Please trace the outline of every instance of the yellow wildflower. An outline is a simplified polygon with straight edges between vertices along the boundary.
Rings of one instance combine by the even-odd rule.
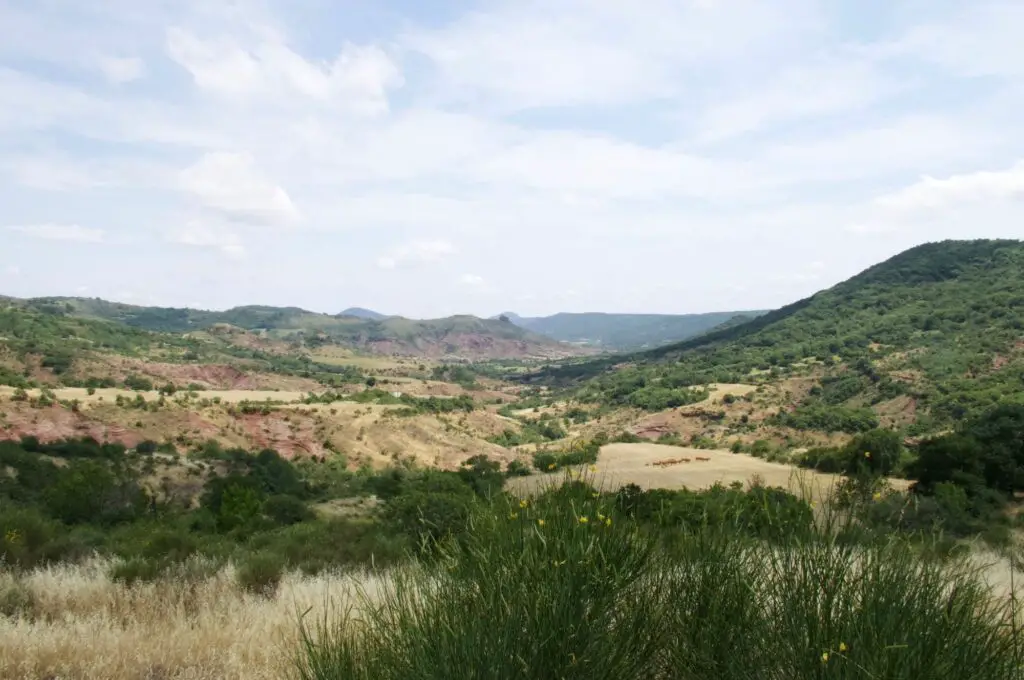
[[[555,463],[550,463],[547,467],[548,470],[554,470],[556,466]]]
[[[607,526],[611,526],[612,522],[612,519],[609,517],[608,516],[605,520],[605,525]]]
[[[826,663],[827,664],[829,660],[829,654],[828,652],[824,652],[821,656],[822,663]]]
[[[597,468],[596,465],[590,465],[588,469],[592,472],[597,472]]]
[[[844,653],[848,651],[848,648],[845,642],[841,642],[839,646],[839,652]]]
[[[519,502],[519,507],[522,508],[526,508],[528,505],[528,501],[525,499],[521,499]]]
[[[866,451],[864,454],[864,457],[868,459],[872,458],[871,457],[871,453]]]
[[[514,513],[510,513],[509,518],[510,520],[514,520],[518,518],[518,513],[512,512]]]
[[[545,520],[543,519],[538,519],[537,522],[538,526],[539,526],[543,527],[545,524]]]
[[[602,513],[598,512],[597,515],[598,520],[602,521],[606,518],[605,517]]]
[[[557,568],[565,564],[566,564],[566,560],[562,560],[560,561],[553,561],[553,566]]]
[[[580,524],[585,524],[589,522],[589,520],[587,516],[580,516],[578,520]]]
[[[594,492],[592,495],[592,497],[596,499],[600,497],[600,493],[598,492]]]
[[[880,501],[883,495],[879,492],[875,492],[871,498],[875,501]]]

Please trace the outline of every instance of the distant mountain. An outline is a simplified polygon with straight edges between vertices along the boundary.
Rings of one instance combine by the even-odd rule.
[[[338,316],[345,316],[373,320],[381,320],[387,318],[389,316],[378,312],[364,308],[356,307],[352,307],[342,311]]]
[[[442,319],[414,320],[397,317],[366,318],[350,314],[331,315],[313,312],[296,307],[244,306],[221,311],[210,311],[185,308],[145,307],[107,301],[96,298],[49,297],[11,301],[13,307],[52,315],[91,320],[101,320],[148,331],[180,334],[208,330],[225,324],[249,331],[260,331],[271,339],[302,340],[307,344],[333,343],[344,347],[372,353],[444,358],[479,359],[514,358],[560,358],[582,354],[582,350],[513,324],[467,316],[455,316]]]
[[[552,316],[527,318],[507,311],[498,317],[507,318],[510,323],[564,342],[595,347],[609,351],[626,351],[657,347],[694,337],[727,323],[734,323],[761,315],[763,311],[734,311],[699,314],[675,315],[657,314],[573,313],[560,313]]]

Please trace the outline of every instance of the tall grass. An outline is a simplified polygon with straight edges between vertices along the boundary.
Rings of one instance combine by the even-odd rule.
[[[128,585],[112,578],[113,563],[99,559],[84,563],[52,566],[21,574],[0,571],[0,678],[15,680],[49,678],[64,680],[276,680],[293,676],[292,652],[299,641],[297,621],[300,612],[321,607],[325,601],[345,602],[351,578],[322,574],[315,577],[286,573],[275,596],[249,593],[240,585],[233,566],[211,569],[201,564],[177,571],[170,578]],[[375,580],[370,577],[358,577],[365,592],[372,593]]]
[[[1007,680],[1020,677],[1008,600],[993,597],[968,561],[935,559],[896,538],[861,544],[836,540],[836,531],[801,532],[788,540],[766,542],[718,527],[699,528],[666,550],[656,533],[618,514],[609,497],[593,495],[580,485],[544,495],[531,502],[499,501],[478,513],[466,538],[441,545],[437,558],[409,566],[365,600],[357,613],[304,620],[297,667],[302,680],[440,678],[494,679],[533,678],[787,680],[807,678]]]

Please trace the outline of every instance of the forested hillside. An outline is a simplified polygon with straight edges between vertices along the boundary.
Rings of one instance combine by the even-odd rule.
[[[797,375],[814,375],[818,384],[791,414],[783,414],[780,420],[796,425],[810,425],[857,410],[860,414],[898,397],[911,398],[916,431],[929,431],[1005,400],[1024,400],[1024,245],[1020,241],[982,240],[932,243],[910,249],[834,287],[748,322],[680,343],[645,352],[552,368],[529,379],[564,386],[577,384],[584,399],[656,409],[677,405],[688,387],[713,382],[771,382]]]

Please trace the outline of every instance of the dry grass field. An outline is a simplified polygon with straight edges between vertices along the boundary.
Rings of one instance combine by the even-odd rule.
[[[18,578],[0,572],[0,606],[8,616],[0,615],[0,677],[9,680],[249,680],[278,680],[291,676],[301,613],[309,611],[308,617],[323,616],[326,606],[343,608],[351,603],[354,582],[373,592],[375,580],[364,577],[286,575],[273,598],[248,593],[237,587],[231,566],[198,578],[125,586],[108,578],[109,562],[96,559],[81,566],[64,565],[38,570]]]
[[[267,597],[246,592],[237,585],[232,566],[204,574],[201,564],[193,565],[191,577],[127,586],[109,579],[110,561],[95,559],[84,564],[42,568],[17,577],[0,572],[0,677],[9,680],[278,680],[298,677],[294,668],[303,613],[313,629],[324,614],[339,613],[358,604],[357,591],[375,599],[387,582],[381,576],[286,574],[276,594]],[[1011,583],[1009,564],[1004,558],[981,552],[973,557],[982,578],[990,584],[996,597],[1008,597]]]
[[[748,483],[756,478],[768,486],[787,488],[795,492],[810,492],[815,499],[827,498],[840,477],[835,475],[823,474],[780,463],[773,463],[747,455],[718,450],[709,450],[645,443],[614,443],[602,448],[597,461],[589,475],[597,486],[604,488],[615,488],[628,484],[636,484],[642,488],[693,489],[707,488],[717,483],[728,485],[734,482]],[[511,487],[526,491],[550,483],[547,475],[534,475],[510,480]],[[891,480],[897,488],[906,486],[906,480]]]

